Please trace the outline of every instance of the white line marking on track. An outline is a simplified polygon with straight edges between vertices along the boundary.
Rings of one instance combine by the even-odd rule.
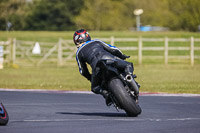
[[[189,105],[193,104],[197,105],[200,104],[200,102],[194,102],[196,103],[192,102],[162,102],[162,104],[171,104],[184,105]]]
[[[96,103],[31,103],[23,104],[19,103],[21,104],[5,104],[3,105],[10,106],[51,106],[54,105],[52,106],[59,105],[90,105],[95,104],[96,106]]]
[[[172,121],[192,121],[196,120],[194,121],[198,120],[199,122],[200,118],[182,118],[166,119],[153,119],[149,118],[145,119],[132,119],[126,118],[128,119],[54,119],[50,120],[52,119],[46,120],[48,119],[34,120],[12,120],[9,122],[64,122],[79,121],[128,121],[126,122],[135,121],[153,121],[157,122]]]

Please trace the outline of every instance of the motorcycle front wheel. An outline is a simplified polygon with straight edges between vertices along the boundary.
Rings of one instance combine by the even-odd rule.
[[[113,79],[109,82],[108,87],[114,96],[115,99],[121,108],[124,109],[128,116],[134,117],[138,116],[141,112],[142,111],[140,107],[136,102],[132,96],[130,95],[129,94],[126,90],[124,86],[124,85],[120,79],[116,78]]]
[[[7,125],[9,118],[8,114],[5,108],[1,102],[0,105],[0,125]]]

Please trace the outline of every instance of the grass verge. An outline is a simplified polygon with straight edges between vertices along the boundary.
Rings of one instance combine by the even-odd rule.
[[[7,68],[0,70],[0,88],[4,88],[27,89],[46,89],[67,90],[71,90],[90,91],[90,83],[83,77],[79,74],[78,69],[75,62],[65,67],[58,68],[54,67],[44,67],[40,68],[30,67],[21,67],[17,69],[11,68]],[[190,65],[183,64],[179,65],[175,65],[171,64],[167,66],[156,64],[152,65],[135,65],[135,72],[138,77],[136,80],[140,83],[142,87],[141,86],[140,92],[156,92],[179,93],[191,93],[200,94],[200,65],[195,65],[194,67],[190,67]]]

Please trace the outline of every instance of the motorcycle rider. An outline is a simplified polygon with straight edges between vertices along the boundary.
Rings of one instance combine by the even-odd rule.
[[[96,64],[101,60],[112,60],[116,68],[120,69],[124,69],[124,71],[128,74],[132,74],[133,72],[133,64],[124,60],[129,57],[131,56],[127,56],[120,51],[117,47],[107,44],[104,42],[98,39],[92,40],[88,32],[84,29],[80,29],[75,32],[73,38],[75,44],[78,49],[76,53],[76,59],[79,67],[79,71],[81,75],[82,75],[86,78],[91,82],[91,91],[95,93],[96,94],[101,94],[106,100],[106,104],[108,105],[110,101],[109,101],[108,97],[108,93],[105,89],[101,87],[100,82],[101,84],[101,78],[98,74],[98,69],[97,71]],[[88,69],[87,64],[91,65],[92,70],[92,74],[91,75]]]

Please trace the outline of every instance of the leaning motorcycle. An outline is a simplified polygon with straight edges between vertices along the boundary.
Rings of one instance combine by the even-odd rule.
[[[8,114],[3,104],[1,102],[0,105],[0,125],[7,125],[9,118]]]
[[[142,111],[139,105],[138,99],[139,97],[139,89],[140,85],[135,81],[136,76],[132,74],[127,74],[122,70],[117,69],[115,66],[115,65],[114,61],[110,60],[102,60],[97,63],[97,68],[96,75],[102,77],[101,84],[101,86],[107,90],[109,94],[109,97],[111,100],[110,106],[112,103],[116,109],[124,109],[128,116],[135,117],[142,113],[140,112]]]

